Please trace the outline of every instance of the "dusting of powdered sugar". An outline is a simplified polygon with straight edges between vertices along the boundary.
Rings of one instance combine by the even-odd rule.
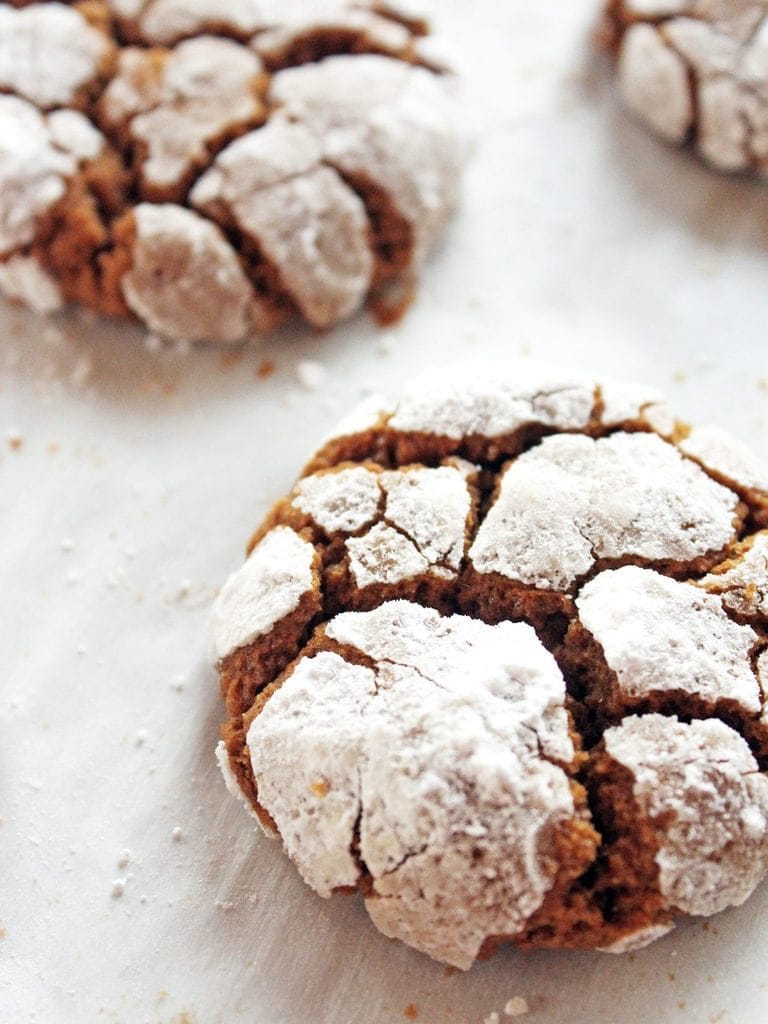
[[[185,340],[235,341],[246,331],[249,307],[253,293],[235,252],[218,227],[188,209],[172,204],[140,204],[135,211],[136,236],[132,251],[132,267],[123,276],[121,285],[127,305],[151,328],[173,339]]]
[[[564,371],[544,363],[522,360],[495,364],[460,363],[436,369],[408,381],[389,425],[396,431],[428,433],[455,439],[476,436],[491,438],[503,436],[529,425],[539,425],[565,430],[586,429],[595,405],[595,381],[591,376],[573,371]]]
[[[403,24],[380,16],[373,12],[337,4],[335,9],[328,5],[329,11],[315,13],[303,4],[301,9],[287,10],[281,17],[281,26],[260,33],[253,41],[254,49],[271,63],[279,65],[295,44],[312,35],[327,33],[336,33],[360,39],[360,49],[369,49],[397,55],[408,50],[413,38],[411,34]]]
[[[469,553],[476,570],[482,573],[495,573],[537,588],[567,590],[600,559],[641,558],[647,560],[689,560],[720,549],[735,538],[735,521],[738,503],[736,494],[710,479],[699,467],[683,458],[675,448],[651,433],[618,433],[596,440],[579,434],[548,437],[509,465],[503,476],[499,493],[480,528]]]
[[[659,868],[659,887],[670,908],[690,914],[709,915],[746,901],[768,869],[768,779],[762,775],[745,741],[727,725],[715,719],[684,724],[675,718],[653,714],[627,718],[619,726],[606,730],[605,743],[608,754],[633,774],[633,795],[641,814],[656,824],[660,847],[655,857]]]
[[[616,954],[621,954],[636,951],[644,948],[674,930],[674,923],[665,923],[643,927],[625,936],[608,946],[599,948],[600,952]]]
[[[276,527],[261,540],[243,566],[231,576],[222,589],[213,607],[210,625],[210,648],[212,661],[216,663],[235,650],[270,632],[280,621],[298,609],[302,597],[315,589],[314,573],[315,549],[287,527]]]
[[[312,131],[276,117],[270,123],[226,147],[192,191],[191,198],[194,205],[216,219],[221,210],[234,219],[239,229],[258,244],[261,252],[279,272],[282,283],[309,322],[323,328],[357,310],[363,302],[372,281],[374,262],[369,239],[370,226],[362,201],[334,170],[319,163],[319,144]]]
[[[90,26],[78,9],[59,3],[36,3],[21,9],[3,5],[0,9],[0,90],[7,90],[27,99],[44,110],[74,102],[80,89],[95,79],[110,50],[110,45],[103,34]]]
[[[556,664],[526,624],[489,625],[461,616],[446,617],[408,602],[390,602],[371,612],[340,614],[327,625],[327,636],[373,660],[373,668],[348,663],[336,653],[325,652],[301,660],[250,726],[248,741],[260,802],[276,822],[286,848],[307,881],[323,895],[358,882],[361,869],[350,851],[359,819],[358,857],[373,880],[366,906],[381,931],[462,968],[470,967],[486,936],[517,933],[542,902],[553,881],[548,857],[553,827],[573,816],[574,806],[566,773],[546,758],[568,762],[574,757],[564,707],[565,685]]]
[[[81,115],[73,111],[57,112],[46,117],[28,102],[18,97],[0,95],[0,193],[2,200],[0,207],[0,256],[33,241],[38,220],[65,194],[68,180],[76,172],[80,160],[94,155],[101,147],[103,139]]]
[[[732,612],[743,616],[768,618],[768,532],[763,532],[756,535],[745,552],[733,561],[725,571],[718,571],[704,577],[698,584],[712,594],[719,595],[724,606]]]
[[[377,184],[413,231],[414,261],[420,262],[457,204],[460,173],[467,156],[467,146],[459,127],[463,123],[452,79],[402,61],[378,55],[336,56],[322,61],[278,72],[271,81],[270,98],[290,119],[311,127],[320,136],[324,160],[349,179]]]
[[[440,568],[450,577],[456,574],[463,557],[467,524],[472,502],[466,479],[473,467],[462,465],[377,472],[361,467],[319,473],[302,479],[297,486],[292,505],[308,515],[327,533],[355,533],[380,517],[384,519],[359,537],[349,538],[345,543],[350,559],[350,568],[358,586],[363,587],[376,583],[393,584],[422,574],[433,568]]]
[[[615,674],[622,693],[634,699],[678,691],[714,704],[723,698],[735,702],[750,713],[761,710],[761,694],[750,658],[759,638],[751,627],[735,623],[726,613],[721,599],[688,583],[676,581],[647,569],[627,565],[617,570],[601,573],[583,588],[576,601],[581,622],[602,646],[608,666]]]
[[[245,47],[229,40],[203,35],[181,43],[169,54],[159,74],[152,74],[153,55],[133,47],[121,52],[117,74],[105,92],[103,103],[106,117],[111,124],[128,124],[131,137],[147,151],[140,168],[144,182],[157,187],[169,187],[177,184],[195,167],[208,162],[207,144],[224,134],[230,127],[253,120],[262,111],[254,84],[262,67],[258,58]]]
[[[355,467],[341,470],[320,473],[301,479],[296,487],[292,505],[311,517],[318,526],[330,535],[337,532],[353,533],[372,522],[376,518],[382,497],[378,474],[363,467]]]
[[[719,479],[741,491],[748,489],[768,492],[768,463],[757,455],[746,445],[726,432],[714,426],[703,426],[692,429],[686,438],[679,442],[679,448]]]
[[[0,262],[0,290],[7,298],[22,302],[37,313],[48,314],[59,310],[64,303],[57,283],[40,264],[36,257],[17,254],[5,262]]]

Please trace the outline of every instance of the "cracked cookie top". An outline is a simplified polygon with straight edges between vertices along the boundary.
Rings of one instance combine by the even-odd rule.
[[[85,0],[75,3],[0,3],[0,115],[6,128],[0,141],[0,191],[19,197],[13,216],[25,229],[0,235],[0,284],[9,295],[42,308],[35,292],[86,304],[105,313],[130,317],[172,339],[230,342],[272,330],[298,316],[315,328],[328,328],[367,303],[382,310],[400,282],[414,275],[458,201],[459,178],[467,147],[453,76],[420,54],[426,25],[382,5],[348,0],[231,0],[221,3],[162,0]],[[58,160],[45,189],[30,187],[24,161],[46,118],[76,114],[102,142],[77,160]],[[197,308],[213,310],[222,301],[221,276],[230,276],[239,274],[237,315],[190,315],[187,301],[194,292]],[[152,273],[163,279],[162,311],[140,264],[147,262],[147,220],[167,244],[151,246]],[[199,259],[173,259],[173,236],[187,252],[193,235],[206,240]]]
[[[228,780],[270,834],[278,835],[307,882],[322,894],[357,888],[379,929],[462,969],[506,940],[521,945],[628,950],[667,933],[680,913],[708,914],[745,899],[768,869],[768,719],[764,690],[768,668],[768,490],[760,461],[721,432],[681,424],[653,390],[531,362],[448,367],[406,385],[398,403],[373,398],[322,445],[291,492],[271,512],[252,540],[248,560],[221,591],[212,618],[212,648],[229,714],[218,756]]]
[[[700,154],[717,169],[732,172],[756,170],[764,175],[768,170],[768,2],[759,0],[610,0],[606,8],[605,29],[609,45],[616,50],[621,91],[628,108],[663,138],[676,144],[692,143]]]

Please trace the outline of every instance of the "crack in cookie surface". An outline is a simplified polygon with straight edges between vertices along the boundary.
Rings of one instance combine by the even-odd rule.
[[[462,968],[507,940],[521,945],[628,950],[667,932],[677,916],[742,901],[768,868],[766,809],[768,642],[766,532],[755,527],[766,501],[764,468],[742,448],[678,422],[653,391],[527,362],[442,371],[406,387],[399,403],[371,400],[320,448],[291,493],[277,504],[253,539],[242,582],[227,585],[217,608],[221,679],[230,717],[224,732],[229,768],[257,814],[278,832],[305,876],[321,892],[358,887],[380,929]],[[237,620],[225,607],[259,559],[267,559],[276,534],[302,550],[301,582],[291,581],[289,609],[261,639],[225,633]],[[685,888],[682,856],[703,810],[724,827],[687,859],[701,900]],[[529,784],[552,800],[553,813],[524,826],[522,794]],[[270,620],[280,590],[250,592],[249,622]],[[519,718],[547,693],[547,709]],[[508,722],[503,701],[518,707]],[[334,715],[346,723],[335,737]],[[547,684],[536,674],[545,663]]]
[[[0,285],[9,296],[45,309],[77,300],[110,315],[129,316],[171,339],[231,342],[270,331],[294,317],[322,330],[376,301],[385,286],[410,282],[455,207],[467,146],[453,76],[419,59],[422,26],[376,5],[348,0],[231,0],[227,3],[113,0],[85,0],[81,3],[0,4],[0,189],[17,200],[0,233]],[[39,155],[49,156],[40,117],[68,153],[84,135],[78,117],[101,139],[115,185],[109,204],[103,204],[104,180],[90,172],[98,153],[55,163],[42,187],[24,171],[33,138]],[[236,317],[189,316],[189,296],[197,295],[197,313],[232,297],[219,286],[240,265]],[[179,248],[191,252],[204,233],[208,236],[203,258],[174,260],[159,239],[178,237]],[[151,279],[136,270],[150,247],[152,271],[162,275],[163,309],[158,310]],[[158,226],[150,242],[139,221],[149,215]],[[211,246],[217,227],[224,236]]]

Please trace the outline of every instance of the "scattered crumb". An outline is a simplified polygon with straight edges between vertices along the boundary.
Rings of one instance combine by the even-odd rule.
[[[275,371],[275,365],[273,361],[264,358],[259,364],[256,370],[256,377],[260,379],[266,379],[273,375]]]
[[[117,866],[122,869],[126,867],[130,863],[131,857],[131,851],[126,848],[121,853],[117,861]]]
[[[136,734],[134,742],[136,747],[142,747],[146,741],[148,734],[145,729],[140,729]]]
[[[0,940],[5,939],[7,936],[7,932],[5,928],[1,927],[0,928]]]
[[[444,977],[451,977],[459,973],[460,973],[458,968],[452,965],[449,965],[444,968]]]
[[[763,392],[768,393],[768,377],[762,377],[757,380],[757,388]]]
[[[670,982],[674,982],[676,979],[676,974],[672,972],[668,972],[668,978]]]
[[[682,370],[677,370],[672,373],[671,377],[673,384],[683,384],[687,379],[687,373]]]
[[[724,1009],[716,1013],[711,1016],[710,1019],[709,1024],[719,1024],[726,1019],[727,1011]]]
[[[215,907],[219,910],[226,912],[231,912],[235,907],[235,903],[230,900],[222,901],[224,900],[216,900],[215,903]]]
[[[508,1000],[504,1008],[505,1015],[512,1017],[523,1016],[529,1012],[529,1006],[527,1000],[521,996],[516,996]]]
[[[321,778],[313,781],[310,785],[309,790],[316,796],[322,798],[328,795],[330,788],[326,780]]]
[[[113,881],[111,896],[116,899],[122,897],[125,891],[127,880],[124,878],[118,878]]]
[[[87,647],[81,643],[76,649],[77,654],[82,657],[87,654]]]
[[[500,1017],[497,1011],[492,1011],[488,1016],[484,1018],[484,1024],[500,1024]]]
[[[416,1005],[410,1002],[404,1009],[403,1014],[404,1017],[409,1020],[416,1020],[418,1017],[418,1009]]]
[[[327,371],[323,364],[314,360],[302,360],[298,362],[296,369],[296,375],[299,382],[304,389],[313,391],[319,389],[326,382],[327,376]]]
[[[176,826],[171,833],[173,842],[178,843],[182,841],[183,837],[183,832],[180,827]]]
[[[176,598],[178,600],[183,600],[188,596],[192,588],[192,584],[191,579],[185,578],[180,581],[177,589]]]
[[[7,438],[8,444],[11,450],[17,451],[21,449],[24,443],[23,435],[17,430],[12,429],[7,432]]]

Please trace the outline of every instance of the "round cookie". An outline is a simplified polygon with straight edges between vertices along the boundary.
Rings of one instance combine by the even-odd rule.
[[[690,143],[712,166],[726,172],[755,171],[768,174],[768,3],[764,0],[609,0],[605,17],[606,40],[617,53],[617,69],[623,99],[628,108],[662,138],[679,145]]]
[[[420,267],[457,202],[460,175],[467,148],[453,76],[428,60],[425,24],[370,0],[83,0],[77,3],[0,3],[0,194],[9,198],[0,209],[0,290],[44,312],[75,300],[106,314],[131,317],[170,339],[233,342],[300,318],[319,330],[330,327],[367,304],[385,307]]]
[[[278,836],[304,878],[321,895],[357,889],[380,930],[461,969],[507,940],[523,947],[634,949],[667,932],[680,914],[710,914],[745,900],[768,870],[768,468],[724,432],[681,424],[653,390],[531,362],[448,367],[412,381],[396,404],[374,398],[353,413],[318,451],[289,495],[274,507],[251,541],[247,561],[225,584],[212,611],[211,646],[229,716],[217,754],[225,779],[267,833]]]

